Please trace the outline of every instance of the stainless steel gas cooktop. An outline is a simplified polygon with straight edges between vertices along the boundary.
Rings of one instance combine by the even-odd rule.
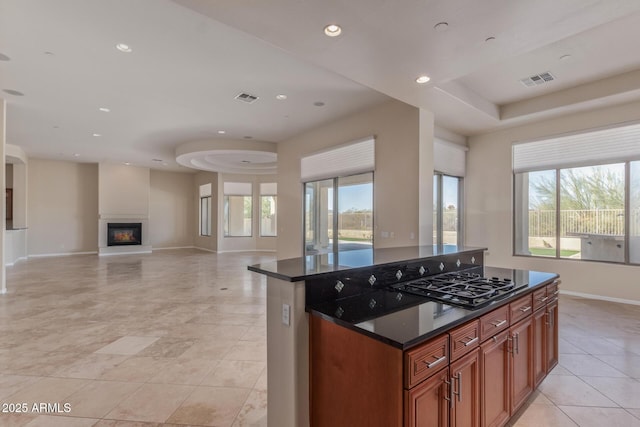
[[[493,301],[506,297],[515,291],[528,285],[520,283],[517,287],[512,280],[494,277],[486,278],[477,273],[459,272],[451,272],[427,277],[412,281],[391,285],[392,290],[428,297],[439,302],[471,309],[479,308]]]

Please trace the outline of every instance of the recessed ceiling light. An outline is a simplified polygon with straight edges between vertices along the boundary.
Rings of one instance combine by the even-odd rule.
[[[430,77],[426,76],[427,75],[422,75],[422,76],[417,77],[415,81],[420,84],[424,84],[430,81]]]
[[[313,105],[319,107],[321,107],[325,105],[325,103],[320,101],[317,101],[316,103],[315,101]]]
[[[74,153],[73,156],[76,157],[80,157],[80,154],[78,153]]]
[[[449,25],[447,22],[440,22],[434,25],[434,29],[439,32],[443,32],[447,30]]]
[[[283,94],[278,94],[277,96],[276,94],[276,99],[279,100],[285,100],[287,99],[287,95]]]
[[[338,25],[334,24],[330,24],[326,26],[325,25],[324,32],[325,34],[330,37],[336,37],[340,35],[342,31],[341,27]]]
[[[10,89],[3,89],[4,92],[11,95],[18,96],[24,96],[24,93],[21,92],[16,90]]]
[[[97,133],[93,133],[94,138],[95,137],[98,137],[103,136],[101,134]]]
[[[0,61],[10,61],[10,57],[4,54],[0,53]]]
[[[130,53],[132,52],[132,48],[128,45],[123,43],[119,43],[115,45],[116,49],[124,53]]]
[[[496,39],[495,37],[491,36],[489,38],[488,36],[485,40],[485,42],[489,43],[495,41]]]
[[[128,166],[132,164],[129,162],[123,162],[125,163],[123,164]]]
[[[164,166],[168,166],[168,163],[164,162],[161,164]]]
[[[566,54],[559,57],[560,62],[561,61],[568,61],[572,59],[572,56],[570,54]]]
[[[101,107],[100,106],[99,111],[104,112],[110,112],[111,110],[109,108],[105,107]]]
[[[226,134],[226,131],[224,130],[218,130],[217,133],[223,135],[221,134]]]

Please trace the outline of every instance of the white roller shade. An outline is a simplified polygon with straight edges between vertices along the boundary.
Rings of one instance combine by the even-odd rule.
[[[207,197],[212,195],[212,185],[213,184],[210,183],[206,184],[200,185],[199,190],[200,197]]]
[[[434,170],[444,174],[459,177],[464,177],[466,169],[466,155],[467,147],[438,138],[434,138]]]
[[[243,195],[248,196],[252,195],[252,184],[250,183],[226,182],[224,182],[224,195]]]
[[[374,171],[375,167],[375,141],[373,137],[368,138],[325,151],[306,156],[301,159],[301,180],[305,182],[350,175]]]
[[[277,183],[261,183],[260,186],[260,194],[263,195],[277,195]]]
[[[613,163],[640,158],[640,124],[633,124],[619,127],[602,129],[530,142],[518,143],[513,145],[513,169],[516,173],[529,171],[573,167],[598,164]]]

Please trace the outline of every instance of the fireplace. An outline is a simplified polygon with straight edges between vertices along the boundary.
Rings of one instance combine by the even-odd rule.
[[[142,245],[142,223],[107,223],[107,246]]]

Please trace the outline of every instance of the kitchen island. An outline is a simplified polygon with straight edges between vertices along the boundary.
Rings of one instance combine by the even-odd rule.
[[[514,366],[505,354],[515,354],[514,340],[531,361],[522,375],[504,376],[502,391],[519,386],[513,380],[525,376],[526,389],[533,389],[535,364],[533,339],[535,331],[548,317],[544,303],[545,314],[535,327],[531,313],[541,307],[534,307],[534,295],[547,302],[547,288],[558,276],[553,274],[483,267],[483,248],[449,247],[411,247],[405,248],[372,249],[311,256],[251,266],[250,270],[267,275],[268,425],[288,426],[325,425],[382,425],[387,426],[418,425],[433,414],[432,405],[439,420],[446,415],[446,426],[454,408],[451,401],[454,393],[461,394],[471,383],[458,380],[456,392],[450,379],[450,362],[458,362],[450,356],[463,357],[464,361],[476,356],[474,386],[480,387],[480,360],[488,361],[487,370],[501,366],[507,370]],[[481,270],[483,275],[509,276],[518,289],[500,296],[499,301],[486,301],[479,308],[471,309],[435,302],[430,298],[395,290],[389,287],[433,275]],[[470,414],[480,420],[480,392],[478,388]],[[496,350],[481,358],[481,341],[493,343]],[[461,333],[464,350],[456,350],[456,341],[450,342],[451,333]],[[520,327],[518,312],[529,321],[524,332],[511,328]],[[440,385],[423,390],[432,377],[442,379]],[[544,347],[539,349],[540,370],[549,368],[541,360]],[[513,400],[507,396],[502,406],[510,406]],[[489,404],[485,412],[498,410]],[[510,306],[516,311],[511,322]],[[493,390],[496,382],[486,382]],[[506,319],[493,319],[498,314]]]

